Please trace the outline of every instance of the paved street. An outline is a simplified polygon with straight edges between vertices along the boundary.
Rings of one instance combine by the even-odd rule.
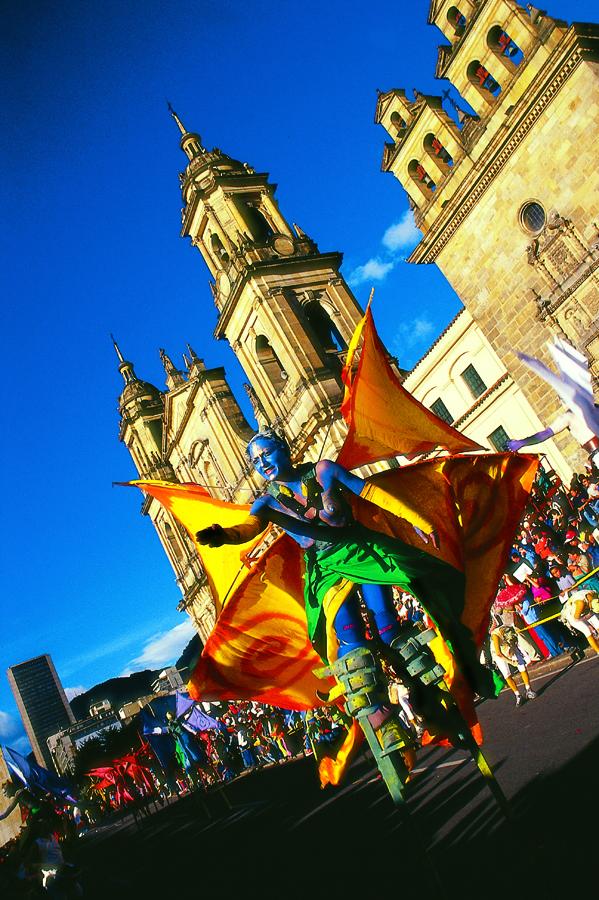
[[[595,814],[599,792],[599,658],[593,656],[572,667],[569,657],[536,666],[531,672],[539,697],[517,710],[510,691],[478,706],[486,737],[485,752],[510,803],[509,821],[499,811],[475,766],[461,751],[421,750],[407,797],[407,815],[395,809],[367,754],[358,756],[343,787],[320,791],[312,760],[303,758],[241,778],[202,800],[196,795],[180,799],[138,824],[131,821],[89,835],[80,843],[88,898],[215,896],[243,898],[320,898],[404,896],[415,890],[419,898],[519,896],[552,898],[581,889],[597,895]],[[363,893],[357,888],[366,878],[371,884]]]

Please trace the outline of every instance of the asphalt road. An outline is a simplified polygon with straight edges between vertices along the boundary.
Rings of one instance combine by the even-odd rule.
[[[197,794],[182,798],[137,824],[130,820],[85,836],[78,846],[84,873],[85,895],[90,899],[203,897],[270,900],[406,897],[406,891],[417,898],[554,898],[584,890],[591,898],[598,895],[596,813],[599,796],[599,657],[591,656],[573,667],[568,656],[531,669],[538,698],[517,709],[510,691],[477,707],[485,735],[484,751],[509,802],[509,817],[504,817],[472,761],[460,750],[426,749],[419,753],[404,812],[394,807],[366,751],[354,763],[344,785],[320,791],[312,759],[301,757],[290,763],[252,773],[203,798]]]

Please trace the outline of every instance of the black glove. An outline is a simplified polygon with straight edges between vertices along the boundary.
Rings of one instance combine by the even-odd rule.
[[[206,545],[212,548],[217,548],[222,546],[225,541],[225,532],[222,526],[218,524],[212,524],[212,525],[197,532],[195,536],[197,542],[202,545]]]

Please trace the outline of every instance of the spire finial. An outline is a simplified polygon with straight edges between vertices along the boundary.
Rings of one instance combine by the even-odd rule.
[[[183,375],[176,367],[164,348],[159,348],[159,353],[167,378],[166,382],[169,390],[182,384],[185,382]]]
[[[184,135],[188,133],[186,129],[169,101],[167,101],[167,106],[170,113],[172,117],[176,123],[182,135]]]
[[[124,358],[116,341],[112,333],[110,333],[110,337],[113,343],[114,348],[118,359],[120,363],[124,363],[125,362]]]
[[[449,89],[447,89],[442,92],[442,96],[452,107],[456,113],[460,125],[463,125],[467,119],[478,119],[478,116],[468,113],[462,109],[450,95]]]

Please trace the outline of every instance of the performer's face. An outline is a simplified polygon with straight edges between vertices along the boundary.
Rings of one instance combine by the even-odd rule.
[[[288,450],[279,444],[267,438],[258,438],[250,444],[250,460],[256,471],[267,481],[284,481],[291,473],[291,462]]]

